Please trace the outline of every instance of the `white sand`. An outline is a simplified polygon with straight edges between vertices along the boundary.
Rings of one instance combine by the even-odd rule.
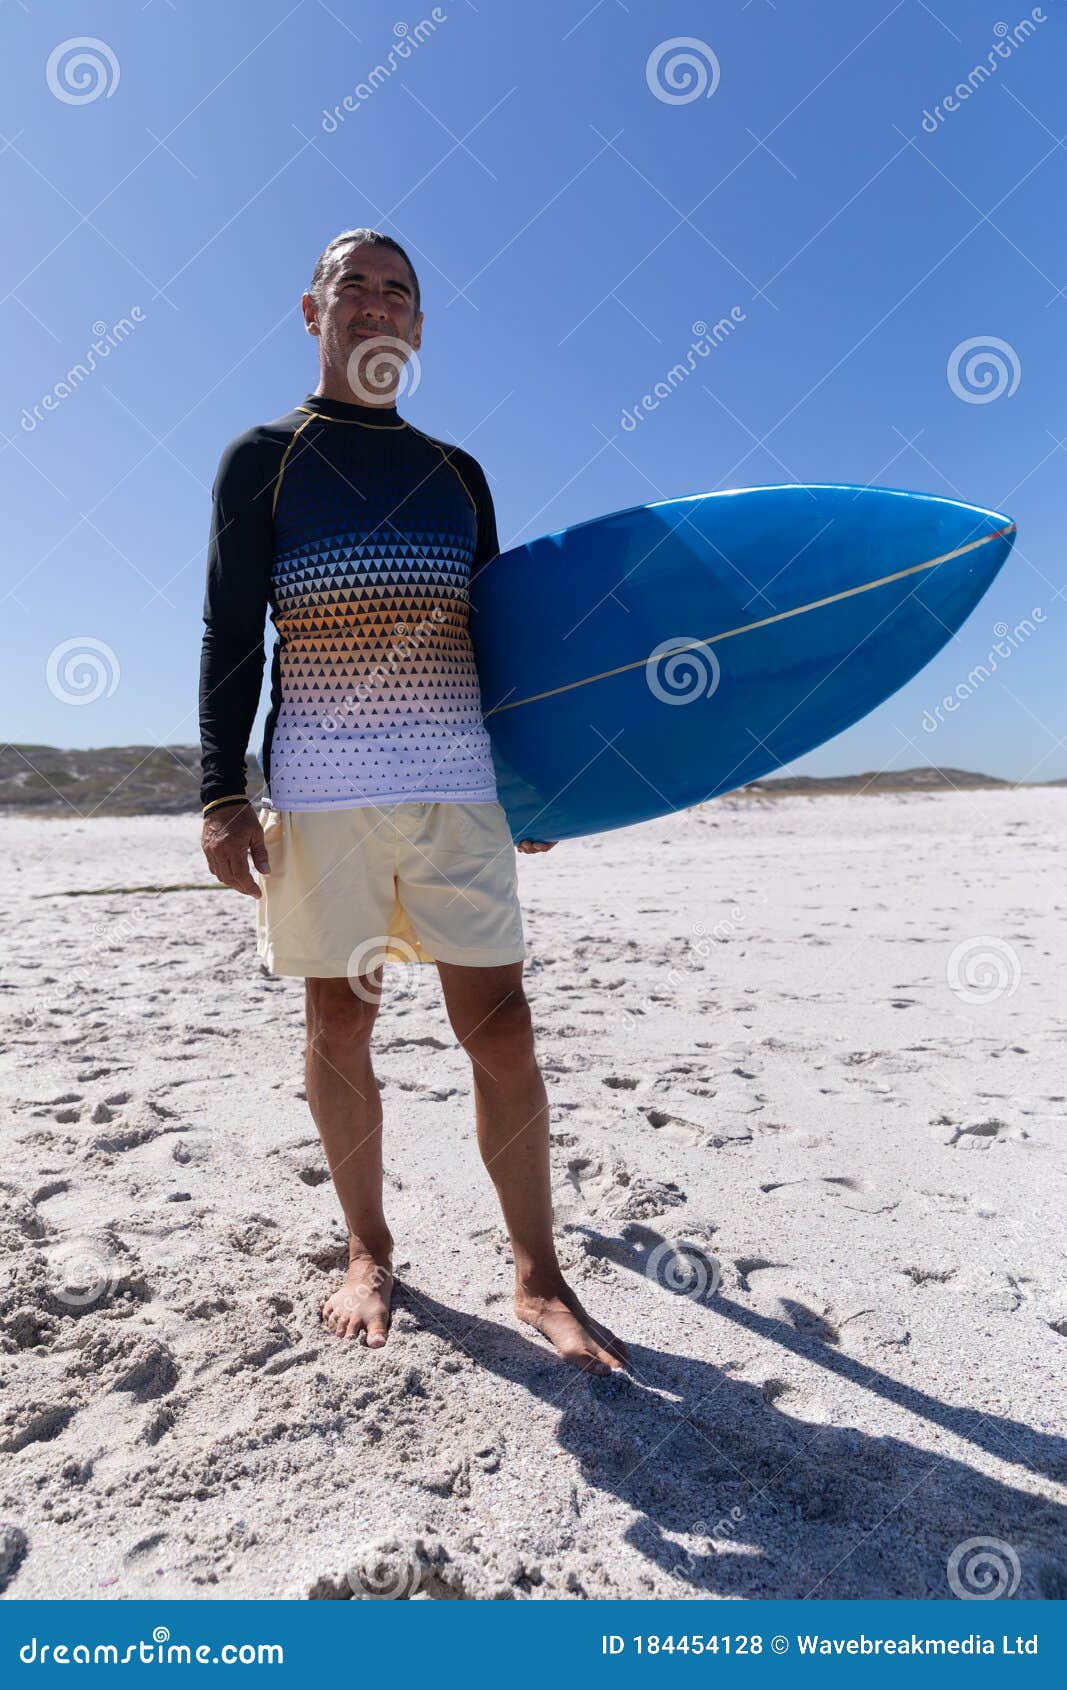
[[[1019,1558],[1021,1597],[1067,1595],[1057,1398],[1067,1332],[1054,1136],[1066,1112],[1064,790],[731,801],[519,861],[531,959],[526,973],[551,1100],[562,1250],[582,1298],[633,1344],[633,1376],[598,1382],[576,1376],[512,1321],[506,1243],[474,1143],[468,1065],[448,1030],[433,968],[397,973],[375,1037],[387,1128],[388,1207],[404,1283],[390,1344],[379,1354],[330,1338],[317,1315],[343,1256],[343,1227],[302,1089],[303,985],[264,977],[253,950],[253,901],[215,888],[198,849],[199,818],[4,821],[4,1120],[0,1444],[4,1457],[0,1580],[18,1597],[348,1595],[354,1567],[425,1596],[948,1596],[947,1558],[965,1539],[994,1537]],[[722,1284],[698,1299],[661,1288],[645,1269],[672,1260],[663,1240],[686,1242]],[[989,949],[1009,988],[982,1002],[965,980]],[[43,896],[65,890],[181,883],[210,889],[85,898]]]

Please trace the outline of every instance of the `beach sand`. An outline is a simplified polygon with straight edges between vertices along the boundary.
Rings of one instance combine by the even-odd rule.
[[[451,1037],[433,968],[393,971],[374,1040],[386,1120],[387,1200],[401,1283],[390,1344],[380,1353],[332,1339],[318,1314],[344,1260],[344,1229],[303,1091],[303,983],[264,976],[254,950],[254,901],[216,887],[199,852],[199,817],[4,818],[3,1228],[0,1579],[10,1597],[563,1597],[934,1597],[988,1575],[1027,1599],[1067,1596],[1061,1397],[1067,1321],[1056,1141],[1067,1107],[1065,789],[924,796],[738,798],[519,860],[528,947],[527,983],[550,1100],[561,1253],[582,1300],[632,1344],[632,1373],[600,1382],[578,1376],[513,1321],[507,1244],[474,1141],[469,1064]],[[978,1538],[996,1540],[984,1572],[963,1549]]]

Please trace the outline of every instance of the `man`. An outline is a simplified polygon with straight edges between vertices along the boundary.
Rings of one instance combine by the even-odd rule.
[[[319,340],[318,388],[288,415],[239,435],[224,451],[213,491],[200,682],[203,849],[217,880],[257,899],[257,945],[271,973],[305,978],[307,1096],[349,1230],[349,1271],[321,1312],[330,1331],[380,1348],[389,1330],[393,1244],[382,1205],[381,1109],[369,1051],[387,958],[437,963],[450,1023],[472,1062],[478,1144],[500,1200],[515,1259],[515,1311],[579,1368],[605,1375],[627,1360],[624,1345],[588,1315],[563,1279],[552,1239],[547,1102],[522,983],[524,949],[514,850],[497,791],[468,628],[470,578],[499,552],[492,500],[483,470],[469,453],[423,434],[399,417],[394,400],[405,366],[423,343],[419,283],[404,249],[377,230],[355,229],[338,236],[323,250],[301,303],[307,332]],[[267,794],[259,815],[247,798],[245,755],[260,696],[267,607],[277,631],[262,757]],[[539,852],[551,844],[523,840],[518,849]]]

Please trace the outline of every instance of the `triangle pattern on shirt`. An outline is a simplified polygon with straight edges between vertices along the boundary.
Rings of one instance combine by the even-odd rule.
[[[270,756],[270,801],[281,810],[390,800],[495,799],[496,784],[469,632],[469,581],[477,540],[475,509],[457,476],[431,444],[413,431],[358,429],[316,418],[297,438],[284,470],[274,512],[273,618],[278,634],[281,696]]]

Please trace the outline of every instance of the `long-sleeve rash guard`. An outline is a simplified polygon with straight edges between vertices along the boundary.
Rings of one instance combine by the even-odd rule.
[[[246,793],[246,752],[260,697],[264,664],[263,636],[268,609],[277,633],[271,669],[271,702],[260,757],[270,807],[296,810],[419,801],[492,801],[498,795],[468,626],[470,579],[499,552],[492,498],[482,468],[468,452],[418,432],[391,408],[361,406],[312,395],[277,421],[251,428],[224,449],[215,482],[207,567],[199,696],[203,805]]]

